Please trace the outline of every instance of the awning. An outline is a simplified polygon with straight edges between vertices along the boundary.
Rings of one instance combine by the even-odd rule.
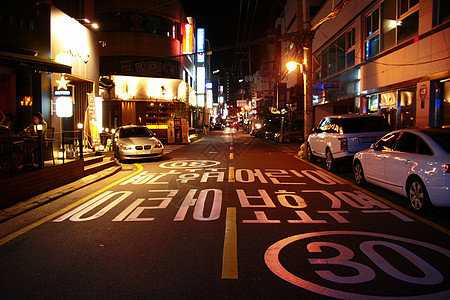
[[[6,65],[42,71],[48,72],[65,73],[71,74],[71,66],[66,65],[54,62],[55,61],[34,56],[0,51],[0,65]]]

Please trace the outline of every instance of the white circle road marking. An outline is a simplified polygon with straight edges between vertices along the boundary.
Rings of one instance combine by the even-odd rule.
[[[274,274],[286,281],[297,286],[319,294],[342,299],[355,299],[359,298],[370,299],[391,299],[395,298],[410,299],[437,299],[438,296],[446,299],[450,299],[450,290],[435,293],[426,295],[414,296],[403,296],[395,297],[391,296],[387,297],[366,295],[346,292],[324,287],[300,278],[291,273],[282,266],[279,257],[281,250],[288,245],[294,242],[314,237],[337,235],[357,235],[384,238],[409,243],[425,247],[441,253],[450,258],[450,251],[441,247],[431,244],[406,238],[398,237],[384,234],[368,232],[348,231],[323,231],[296,235],[286,238],[275,243],[268,248],[265,253],[265,263]]]
[[[173,161],[165,162],[159,165],[159,167],[163,168],[176,169],[181,169],[200,168],[208,168],[216,166],[220,164],[221,163],[217,161],[205,160],[179,160],[177,161]]]

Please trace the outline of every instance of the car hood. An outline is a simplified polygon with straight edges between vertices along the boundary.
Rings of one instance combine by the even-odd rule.
[[[150,137],[130,137],[128,138],[119,138],[118,142],[127,145],[147,145],[152,144],[150,145],[159,144],[159,140],[154,137],[148,138]]]

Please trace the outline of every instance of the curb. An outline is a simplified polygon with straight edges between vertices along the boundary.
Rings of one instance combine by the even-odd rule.
[[[123,168],[120,164],[119,166],[115,166],[84,177],[73,182],[44,193],[33,197],[21,202],[15,204],[10,207],[0,210],[0,224],[19,215],[50,202],[69,194],[81,188],[89,185],[96,182],[113,175],[117,173]]]

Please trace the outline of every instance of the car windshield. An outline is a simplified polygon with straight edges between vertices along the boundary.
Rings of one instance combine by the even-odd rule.
[[[379,117],[366,117],[344,118],[340,119],[341,124],[343,133],[356,133],[371,132],[386,131],[390,131],[389,123],[381,116]]]
[[[140,137],[151,137],[153,136],[153,132],[145,127],[131,127],[129,128],[122,128],[120,131],[120,138]]]
[[[426,133],[429,136],[437,143],[448,153],[450,153],[450,130],[443,129],[441,130],[423,130],[422,132]]]

